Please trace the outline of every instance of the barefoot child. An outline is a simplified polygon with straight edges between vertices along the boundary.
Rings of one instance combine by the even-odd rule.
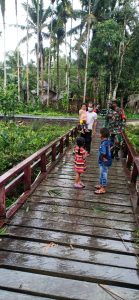
[[[85,159],[87,155],[86,149],[85,151],[84,147],[85,141],[83,137],[79,137],[76,139],[77,147],[76,145],[74,150],[75,154],[75,161],[74,169],[76,173],[75,182],[74,187],[80,189],[84,187],[86,187],[85,186],[81,180],[81,174],[85,172],[86,168],[86,161]]]
[[[111,143],[108,138],[109,138],[109,130],[106,128],[102,128],[100,131],[101,145],[100,143],[99,153],[99,157],[98,161],[100,170],[100,184],[94,187],[96,188],[95,194],[102,194],[106,193],[107,181],[108,173],[108,169],[111,165],[112,164],[111,153]]]

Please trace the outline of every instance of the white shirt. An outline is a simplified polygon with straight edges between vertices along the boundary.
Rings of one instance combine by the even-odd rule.
[[[94,112],[88,112],[87,110],[87,121],[88,129],[91,130],[92,130],[93,124],[96,119],[97,121],[97,114]]]

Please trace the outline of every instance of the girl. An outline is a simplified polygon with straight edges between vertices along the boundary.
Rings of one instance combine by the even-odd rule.
[[[81,174],[85,172],[86,168],[86,161],[85,159],[87,155],[87,153],[84,148],[85,141],[83,137],[79,137],[76,139],[77,147],[76,145],[74,150],[75,156],[75,161],[74,169],[76,173],[75,182],[74,187],[80,189],[86,186],[83,184],[85,183],[81,182]]]

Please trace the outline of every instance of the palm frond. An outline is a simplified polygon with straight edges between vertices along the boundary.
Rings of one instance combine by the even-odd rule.
[[[46,10],[43,14],[41,21],[42,24],[46,21],[48,17],[50,17],[52,12],[50,7],[49,6],[47,10],[46,8]]]
[[[25,36],[19,41],[21,42],[19,42],[17,47],[26,42],[27,42],[27,36]],[[29,33],[28,35],[28,39],[30,39],[33,35],[33,33]]]
[[[22,25],[18,25],[18,29],[19,28],[22,30],[27,30],[27,26]],[[17,25],[13,24],[10,24],[10,28],[11,27],[17,28]]]
[[[68,35],[77,34],[80,32],[80,31],[82,27],[83,29],[82,24],[80,24],[75,27],[71,29],[67,32]]]

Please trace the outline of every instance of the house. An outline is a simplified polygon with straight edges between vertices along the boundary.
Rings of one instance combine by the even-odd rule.
[[[128,101],[127,105],[130,109],[131,107],[131,111],[134,113],[139,113],[139,94],[133,94],[128,97]]]
[[[39,83],[39,96],[42,104],[45,104],[47,102],[47,98],[48,84],[46,81],[43,81],[43,89],[42,88],[42,83],[40,80]],[[57,93],[52,89],[50,87],[49,92],[49,101],[50,103],[54,103],[58,101]],[[36,89],[31,91],[32,95],[35,95],[33,96],[37,95],[37,91]]]

